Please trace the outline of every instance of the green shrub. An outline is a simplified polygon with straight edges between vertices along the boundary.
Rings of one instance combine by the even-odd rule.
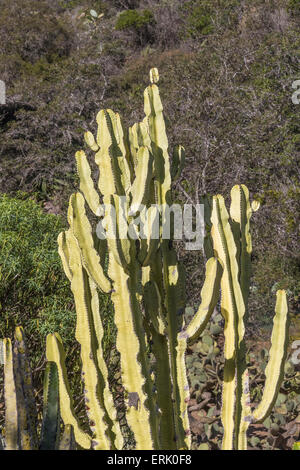
[[[57,251],[56,237],[63,228],[63,223],[61,217],[51,214],[44,213],[41,207],[23,194],[13,199],[5,194],[0,196],[0,309],[1,313],[0,326],[0,336],[11,336],[16,325],[20,324],[24,326],[28,338],[33,331],[38,336],[54,330],[60,331],[68,343],[72,335],[75,324],[75,314],[73,308],[73,300],[69,287],[69,283],[64,274]]]
[[[288,9],[292,14],[296,14],[295,15],[300,13],[300,0],[290,0],[288,4]]]
[[[73,296],[71,292],[69,282],[63,271],[57,249],[57,235],[65,228],[62,218],[56,215],[45,213],[40,206],[24,193],[20,193],[17,197],[13,198],[4,194],[0,195],[0,337],[11,337],[16,325],[21,324],[24,328],[30,347],[33,352],[32,357],[38,359],[44,349],[45,338],[48,333],[59,331],[68,348],[74,346],[74,337],[76,318]],[[109,300],[106,296],[101,296],[100,304],[106,313],[106,333],[104,348],[107,353],[114,342],[115,337],[113,320]]]
[[[80,373],[80,347],[74,337],[76,321],[76,315],[74,303],[69,281],[63,271],[60,258],[57,249],[57,236],[65,227],[63,220],[60,216],[45,213],[40,206],[25,193],[20,193],[14,198],[4,194],[0,194],[0,338],[7,337],[12,337],[15,326],[21,324],[25,332],[27,345],[30,355],[33,372],[33,381],[38,403],[42,402],[43,369],[45,350],[45,340],[48,333],[58,331],[64,339],[68,360],[70,385],[75,399],[75,406],[83,407]],[[99,300],[104,313],[104,326],[106,334],[103,342],[104,354],[108,358],[115,342],[115,327],[109,298],[100,295]],[[0,409],[0,427],[3,420],[3,414]],[[2,377],[0,372],[0,390]]]
[[[116,30],[123,30],[127,29],[132,28],[136,30],[140,30],[146,26],[154,22],[154,18],[153,13],[149,10],[144,10],[140,12],[134,10],[125,10],[120,14],[116,23]]]
[[[213,26],[211,16],[207,10],[200,5],[194,7],[188,17],[188,33],[193,37],[199,34],[206,35],[210,34],[213,30]]]

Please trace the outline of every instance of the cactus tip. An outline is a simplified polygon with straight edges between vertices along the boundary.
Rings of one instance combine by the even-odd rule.
[[[150,81],[153,85],[153,83],[157,83],[159,80],[159,76],[158,69],[156,68],[152,68],[150,71]]]

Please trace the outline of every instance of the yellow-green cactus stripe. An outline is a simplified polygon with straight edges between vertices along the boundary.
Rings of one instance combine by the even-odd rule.
[[[241,403],[241,408],[240,423],[238,423],[237,429],[234,431],[239,435],[236,436],[237,444],[237,450],[247,450],[247,431],[250,424],[252,420],[250,400],[249,378],[249,374],[248,369],[245,369],[241,379],[242,386]]]
[[[127,272],[128,270],[128,266],[131,260],[131,249],[132,245],[131,241],[128,237],[127,230],[128,228],[126,215],[126,211],[128,211],[128,203],[125,208],[122,204],[122,201],[118,195],[111,195],[107,200],[105,206],[105,216],[103,220],[102,225],[105,230],[108,249],[113,253],[115,261]],[[118,223],[115,223],[117,219]]]
[[[115,448],[121,450],[123,447],[123,439],[120,426],[117,420],[117,414],[112,395],[109,387],[107,367],[104,358],[104,352],[102,347],[102,343],[104,332],[100,314],[100,310],[99,299],[96,285],[93,280],[89,277],[89,285],[91,293],[91,308],[93,319],[95,336],[97,340],[96,345],[96,350],[98,366],[100,371],[102,381],[101,392],[101,399],[104,408],[110,421],[110,428],[108,431]]]
[[[185,436],[184,437],[185,446],[182,448],[191,449],[191,434],[188,413],[188,404],[190,396],[189,391],[189,386],[185,362],[185,356],[187,345],[187,338],[179,335],[177,339],[176,352],[176,366],[178,387],[180,392],[179,394],[180,400],[180,416],[181,418]]]
[[[104,273],[104,272],[99,255],[94,247],[91,225],[86,215],[83,196],[79,193],[75,193],[70,198],[68,214],[68,219],[71,229],[77,240],[82,254],[82,260],[85,268],[102,291],[107,293],[111,291],[111,283]]]
[[[100,150],[95,154],[95,159],[100,171],[98,187],[101,193],[105,196],[113,194],[125,195],[126,190],[130,185],[130,170],[126,159],[125,146],[123,140],[123,132],[119,116],[109,109],[99,111],[97,116],[98,128],[97,141],[100,146]]]
[[[246,433],[249,422],[246,421],[249,419],[249,408],[247,404],[250,398],[245,395],[244,390],[247,386],[244,382],[247,376],[246,357],[246,347],[244,337],[244,318],[248,302],[249,289],[250,285],[252,244],[250,232],[250,219],[252,212],[249,199],[249,192],[247,187],[243,185],[235,185],[231,191],[231,204],[230,208],[231,222],[231,227],[236,246],[236,258],[239,271],[238,278],[240,288],[243,296],[244,308],[239,308],[239,297],[236,298],[237,308],[237,323],[238,343],[236,353],[236,399],[235,422],[235,448],[239,448],[246,445]]]
[[[137,165],[135,169],[136,176],[130,190],[132,196],[132,200],[129,215],[133,215],[139,210],[141,205],[146,203],[148,199],[149,195],[149,189],[150,183],[152,179],[152,170],[153,158],[147,147],[140,147],[137,155],[138,159]]]
[[[80,180],[80,189],[84,195],[85,199],[93,213],[98,216],[102,215],[99,196],[94,186],[94,183],[91,176],[91,170],[86,155],[84,151],[78,151],[75,155],[76,160],[77,164],[77,170]]]
[[[240,280],[240,284],[243,296],[245,307],[247,306],[248,300],[251,271],[251,263],[252,243],[250,231],[250,220],[252,213],[252,211],[249,199],[249,189],[244,185],[235,185],[231,191],[231,198],[230,215],[233,222],[233,233],[236,226],[237,238],[236,243],[238,251],[238,260],[240,272],[239,276]]]
[[[243,322],[238,320],[243,318],[245,309],[242,294],[238,280],[239,270],[236,257],[237,251],[233,235],[230,226],[228,213],[226,209],[223,197],[219,195],[213,197],[213,206],[211,219],[212,225],[211,232],[215,254],[218,258],[223,268],[223,274],[221,280],[221,311],[225,319],[224,335],[225,339],[224,354],[225,358],[221,416],[224,429],[222,448],[225,450],[232,450],[234,429],[235,397],[235,371],[236,351],[238,347],[240,339],[244,337],[243,326]]]
[[[159,209],[154,205],[147,208],[140,212],[140,218],[142,222],[143,226],[144,238],[140,238],[140,245],[139,260],[143,266],[147,266],[152,260],[154,254],[157,250],[159,245],[159,233],[155,234],[158,236],[153,236],[156,231],[159,232],[157,229],[159,218]]]
[[[104,197],[116,193],[116,189],[113,170],[111,157],[110,156],[109,150],[112,145],[112,138],[107,128],[105,113],[105,110],[101,110],[98,114],[96,119],[98,124],[97,141],[101,149],[96,153],[95,157],[95,161],[99,168],[99,174],[98,187],[101,193]]]
[[[96,301],[91,297],[96,294],[94,290],[91,294],[88,278],[82,267],[80,251],[75,238],[70,235],[68,241],[72,255],[70,259],[70,264],[73,274],[71,288],[74,296],[77,315],[76,332],[76,338],[81,346],[82,374],[84,378],[85,388],[85,398],[88,409],[87,413],[90,421],[90,426],[93,432],[93,448],[101,450],[109,450],[111,446],[110,441],[105,432],[106,428],[104,421],[105,412],[100,402],[100,396],[102,392],[100,384],[102,382],[103,389],[103,378],[100,376],[97,365],[97,353],[95,344],[93,344],[94,330],[95,326],[93,323],[93,313],[91,309],[91,303]]]
[[[115,113],[116,124],[116,128],[119,138],[118,146],[121,152],[121,157],[118,158],[118,163],[121,173],[121,177],[122,185],[126,194],[131,186],[131,177],[130,164],[127,160],[127,152],[125,142],[124,132],[123,127],[119,113]]]
[[[189,448],[190,431],[187,417],[184,411],[184,407],[188,404],[183,402],[184,398],[182,395],[182,387],[184,382],[183,377],[185,370],[185,366],[182,360],[181,351],[181,347],[178,342],[178,319],[182,312],[184,306],[182,303],[182,271],[179,267],[176,254],[174,250],[169,250],[165,246],[163,256],[163,275],[164,287],[166,294],[167,322],[167,331],[169,347],[169,354],[170,368],[173,386],[174,412],[175,432],[176,436],[177,448],[181,449],[185,449]],[[181,382],[179,385],[179,379]]]
[[[157,85],[154,84],[147,87],[144,93],[144,111],[146,115],[146,121],[148,126],[150,137],[154,144],[152,147],[154,154],[155,164],[154,162],[157,187],[159,201],[157,202],[162,205],[170,203],[171,176],[170,171],[170,161],[168,153],[168,142],[165,125],[163,114],[163,109]],[[163,211],[163,223],[164,221],[164,209]]]
[[[220,283],[223,270],[218,260],[212,257],[207,261],[206,266],[205,279],[203,287],[201,291],[201,301],[198,310],[186,329],[185,332],[189,345],[193,344],[199,337],[205,328],[207,323],[213,312],[219,298],[220,288]]]
[[[258,422],[263,422],[269,414],[276,400],[277,395],[284,373],[284,366],[287,352],[288,340],[288,330],[289,326],[288,309],[286,294],[285,290],[278,290],[276,294],[276,299],[275,314],[273,322],[273,327],[271,339],[271,346],[268,364],[265,370],[266,380],[262,399],[260,403],[253,413],[254,420]]]
[[[147,399],[143,389],[146,380],[141,371],[141,366],[138,359],[140,354],[140,348],[139,339],[135,331],[135,326],[133,321],[134,315],[129,286],[129,277],[119,265],[114,260],[112,253],[110,253],[109,274],[114,281],[115,288],[111,295],[115,310],[115,323],[117,327],[117,348],[120,353],[121,357],[122,381],[128,397],[127,419],[129,425],[134,433],[136,442],[136,448],[139,450],[149,450],[153,449],[153,442],[151,432],[149,410],[144,406]]]

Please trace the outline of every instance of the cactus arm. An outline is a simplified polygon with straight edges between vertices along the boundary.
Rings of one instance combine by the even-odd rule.
[[[84,204],[84,197],[79,193],[71,195],[69,206],[68,215],[68,219],[71,229],[77,240],[82,254],[82,260],[85,268],[89,274],[91,276],[102,291],[107,293],[111,291],[111,283],[105,274],[101,262],[100,258],[94,247],[91,225],[86,215]]]
[[[130,128],[128,133],[130,150],[132,155],[132,159],[135,167],[137,166],[138,162],[138,158],[137,154],[140,147],[147,147],[151,151],[151,140],[149,135],[147,126],[146,122],[140,122],[135,124]]]
[[[151,401],[151,389],[146,381],[145,373],[145,365],[141,362],[145,361],[145,347],[141,313],[138,309],[135,289],[133,285],[135,275],[132,271],[130,279],[119,264],[115,262],[114,255],[110,251],[109,269],[108,274],[114,281],[114,290],[111,295],[115,311],[115,322],[117,329],[117,337],[116,344],[121,357],[122,380],[124,387],[128,395],[127,420],[129,425],[134,433],[136,442],[136,448],[140,450],[143,449],[151,450],[154,446],[150,422],[149,410],[146,406],[147,394],[143,391],[146,384],[150,390],[149,398]]]
[[[187,386],[187,380],[185,376],[185,367],[184,358],[182,354],[182,341],[178,342],[178,330],[181,330],[183,319],[182,313],[184,310],[184,305],[182,302],[182,270],[177,263],[176,254],[172,249],[165,253],[164,266],[164,286],[166,293],[167,319],[167,330],[169,342],[169,354],[170,366],[173,388],[175,429],[177,448],[182,449],[186,449],[190,448],[190,433],[189,422],[187,412],[187,402],[184,401],[186,397],[186,392],[183,388]]]
[[[5,360],[4,365],[4,388],[5,410],[5,434],[6,450],[18,450],[18,425],[17,402],[15,383],[14,379],[13,362],[13,356],[11,340],[6,337],[3,341],[4,357]]]
[[[75,415],[73,405],[73,401],[71,397],[70,388],[67,376],[65,364],[65,355],[61,339],[58,333],[47,334],[46,351],[47,360],[56,363],[58,369],[59,381],[59,387],[60,407],[62,419],[65,425],[73,425],[76,442],[84,449],[90,449],[91,445],[91,437],[82,430]]]
[[[140,147],[137,155],[138,161],[135,171],[136,175],[135,179],[131,187],[130,191],[132,195],[132,201],[130,209],[130,214],[135,214],[139,210],[140,206],[148,200],[149,196],[150,183],[152,178],[152,174],[153,158],[147,147]]]
[[[140,250],[138,258],[144,267],[150,264],[153,257],[158,248],[159,244],[159,237],[156,238],[152,235],[155,233],[158,221],[159,221],[159,208],[153,205],[141,212],[140,216],[144,227],[144,238],[140,238]]]
[[[98,186],[101,193],[105,197],[112,194],[124,195],[130,184],[130,169],[126,158],[126,154],[123,131],[119,116],[109,109],[107,110],[102,110],[98,113],[97,118],[98,127],[97,140],[100,146],[100,150],[96,153],[95,158],[96,163],[99,167],[100,171]]]
[[[178,345],[177,341],[178,327],[178,280],[179,280],[177,263],[174,257],[173,251],[170,251],[167,244],[167,240],[161,240],[161,246],[163,262],[163,287],[166,297],[166,301],[165,305],[167,314],[170,368],[173,387],[174,411],[176,440],[177,448],[188,448],[190,439],[189,432],[188,414],[183,411],[184,407],[183,405],[184,395],[181,395],[181,390],[185,385],[186,380],[182,380],[184,372],[182,368],[184,365],[177,349]],[[155,184],[158,203],[162,209],[162,222],[161,229],[166,220],[165,211],[165,205],[170,203],[171,195],[171,185],[170,162],[168,151],[168,142],[163,114],[163,108],[159,94],[158,88],[156,84],[152,84],[145,89],[144,96],[144,109],[146,117],[146,121],[152,143],[152,152],[154,156],[154,162]],[[180,386],[177,380],[181,380]]]
[[[203,252],[206,259],[207,260],[212,257],[214,257],[214,253],[212,239],[210,232],[211,232],[211,228],[212,224],[211,224],[212,202],[212,196],[206,194],[202,196],[200,196],[200,203],[203,204],[204,208],[205,235],[204,237],[203,248]]]
[[[173,388],[175,431],[177,448],[182,449],[190,448],[190,435],[189,422],[187,413],[186,392],[181,393],[187,385],[184,360],[182,358],[182,345],[178,343],[178,291],[179,286],[176,282],[179,280],[177,263],[173,255],[173,251],[169,250],[166,240],[161,240],[161,246],[163,262],[163,282],[166,301],[165,305],[167,313],[169,352],[170,368],[172,380]],[[165,126],[163,115],[163,109],[159,94],[158,87],[154,84],[146,89],[144,94],[145,102],[144,108],[146,116],[152,143],[152,149],[154,157],[155,181],[157,200],[162,210],[162,220],[161,231],[163,225],[166,221],[165,210],[166,204],[170,204],[171,194],[171,185],[170,162],[168,151],[168,140],[166,135]]]
[[[254,420],[258,422],[263,422],[269,414],[276,400],[279,389],[283,378],[285,361],[287,353],[289,324],[287,298],[285,290],[279,290],[276,294],[276,299],[275,314],[273,322],[273,327],[271,339],[271,346],[269,360],[265,370],[266,380],[262,399],[260,403],[253,413]]]
[[[236,233],[236,245],[238,248],[238,261],[240,270],[239,272],[240,284],[243,296],[245,308],[247,308],[249,292],[251,272],[251,263],[252,243],[250,231],[250,220],[252,213],[252,211],[249,199],[249,189],[244,185],[235,185],[231,191],[231,198],[230,215],[233,222],[233,232]]]
[[[159,439],[160,449],[164,450],[177,449],[176,443],[175,427],[173,411],[172,394],[172,385],[169,361],[168,358],[168,342],[166,336],[159,333],[151,326],[152,352],[156,360],[155,371],[155,386],[157,390],[157,404],[160,414],[158,421],[159,425]]]
[[[170,160],[168,152],[168,142],[163,114],[163,109],[157,85],[154,84],[147,87],[144,93],[144,110],[146,115],[146,119],[152,144],[152,150],[154,158],[154,165],[158,198],[158,203],[163,207],[162,220],[164,223],[164,205],[170,203],[171,178],[170,169]]]
[[[138,162],[137,156],[137,152],[140,146],[139,147],[138,140],[138,135],[137,131],[138,123],[136,123],[131,127],[129,127],[128,132],[128,137],[130,152],[131,154],[134,167],[137,165],[137,160]]]
[[[223,267],[223,273],[221,281],[221,311],[225,319],[225,324],[224,333],[225,339],[224,354],[225,358],[223,391],[222,400],[222,411],[221,415],[224,428],[224,433],[222,447],[225,450],[232,450],[233,441],[235,408],[235,372],[236,352],[239,347],[239,342],[244,336],[243,316],[245,309],[241,290],[238,277],[239,273],[238,265],[236,257],[237,251],[233,234],[229,222],[229,216],[222,196],[218,195],[213,197],[212,222],[212,227],[211,232],[215,253]],[[237,406],[241,406],[239,402]]]
[[[102,224],[105,231],[106,235],[108,250],[112,252],[114,256],[115,261],[126,271],[128,271],[128,265],[130,261],[130,248],[131,244],[129,240],[125,238],[120,240],[120,228],[116,222],[116,218],[119,221],[121,216],[122,223],[125,222],[123,208],[121,207],[122,214],[120,213],[119,200],[117,195],[111,195],[107,200],[105,206],[105,217]]]
[[[247,450],[247,431],[250,424],[252,420],[251,411],[250,399],[249,380],[249,376],[248,369],[245,368],[241,378],[241,388],[242,386],[240,401],[241,399],[241,407],[240,416],[237,416],[237,423],[235,441],[236,439],[236,448],[239,450]]]
[[[138,147],[144,146],[149,148],[150,150],[151,148],[151,141],[147,126],[146,122],[142,121],[143,122],[138,123],[137,127]]]
[[[145,323],[149,330],[152,343],[151,349],[155,359],[155,387],[157,391],[156,398],[158,408],[160,412],[158,419],[158,428],[160,449],[176,449],[175,429],[172,400],[170,398],[172,395],[172,385],[170,373],[170,367],[168,357],[168,341],[165,335],[166,325],[162,310],[162,301],[156,281],[150,279],[148,267],[143,269],[143,283],[144,287],[143,294],[143,299],[145,314]]]
[[[104,407],[103,397],[104,379],[98,365],[98,353],[99,345],[98,340],[101,342],[100,332],[95,333],[95,326],[100,327],[100,320],[98,321],[97,314],[99,317],[99,306],[97,300],[97,293],[95,285],[92,280],[90,283],[88,277],[82,265],[80,251],[76,239],[69,233],[67,242],[68,242],[72,255],[70,259],[70,265],[73,275],[71,286],[75,301],[77,316],[77,320],[75,337],[81,346],[82,374],[83,374],[85,386],[85,396],[91,428],[94,434],[93,441],[93,447],[97,449],[109,449],[114,446],[114,441],[115,435],[112,431],[113,422],[111,418],[107,413]],[[101,364],[104,370],[104,360]],[[95,325],[95,319],[98,325]]]
[[[109,388],[108,375],[107,367],[104,358],[104,353],[102,347],[102,343],[104,332],[102,323],[99,312],[100,310],[98,293],[96,285],[90,277],[89,280],[89,287],[91,294],[91,306],[92,318],[94,325],[94,332],[96,339],[96,346],[95,344],[98,366],[101,380],[100,395],[100,402],[105,412],[105,420],[108,424],[108,434],[113,445],[113,447],[119,450],[123,448],[123,439],[119,424],[117,420],[117,414],[112,395]]]
[[[159,290],[157,285],[156,285],[155,281],[150,280],[145,283],[144,287],[143,296],[144,305],[148,323],[152,325],[156,332],[161,335],[165,335],[166,324],[163,317],[162,306],[161,304],[162,300],[160,296]]]
[[[58,252],[60,256],[62,263],[64,271],[70,282],[71,282],[72,278],[72,273],[70,269],[69,262],[70,255],[68,247],[66,240],[66,232],[61,232],[58,236],[57,240],[58,246]]]
[[[86,155],[83,151],[77,151],[75,155],[76,160],[77,164],[77,170],[80,180],[80,189],[84,196],[87,203],[92,211],[96,215],[101,215],[100,210],[100,199],[98,194],[94,186],[93,181],[91,177],[91,171]]]
[[[47,362],[44,378],[43,410],[43,417],[40,443],[39,450],[56,450],[58,445],[60,432],[60,423],[59,400],[59,383],[57,367],[54,362]]]
[[[244,303],[245,309],[237,308],[238,320],[238,345],[236,353],[236,406],[235,423],[236,427],[235,432],[235,448],[242,449],[247,449],[247,438],[246,434],[251,418],[250,398],[249,394],[248,373],[246,361],[246,348],[244,336],[244,323],[247,310],[251,272],[251,260],[252,244],[250,230],[250,220],[252,213],[251,205],[250,205],[248,188],[244,185],[235,185],[231,191],[231,204],[230,209],[232,233],[234,237],[236,246],[236,257],[239,269],[239,273],[238,277]]]
[[[205,279],[203,287],[201,291],[201,302],[197,312],[189,324],[185,331],[188,340],[188,344],[191,345],[197,340],[205,328],[208,321],[211,316],[218,301],[220,288],[220,283],[223,270],[218,260],[212,257],[207,261],[206,266]]]
[[[97,139],[100,149],[95,156],[95,161],[99,168],[100,173],[99,174],[98,187],[102,195],[105,197],[112,194],[124,194],[124,190],[121,186],[121,181],[117,166],[117,162],[116,159],[122,155],[120,149],[117,153],[114,159],[111,155],[111,149],[113,145],[113,137],[115,142],[116,140],[112,131],[112,124],[109,113],[113,112],[110,110],[101,110],[97,115],[96,119],[98,124]],[[115,145],[116,151],[118,147]]]
[[[119,113],[115,113],[115,133],[118,137],[118,147],[120,150],[122,155],[118,160],[118,164],[120,169],[122,185],[126,193],[126,195],[131,185],[131,179],[132,173],[131,169],[132,163],[130,160],[126,146],[126,140],[123,127]]]
[[[171,173],[172,181],[175,182],[179,177],[181,173],[184,166],[185,160],[185,149],[181,145],[177,145],[174,150],[171,168]]]
[[[176,350],[176,365],[177,381],[178,385],[179,395],[178,399],[180,408],[180,415],[184,432],[184,436],[183,438],[184,444],[179,444],[180,449],[184,448],[191,449],[191,433],[189,424],[188,409],[188,404],[190,396],[189,390],[189,386],[185,362],[185,354],[187,346],[187,340],[184,336],[179,335],[177,339]]]
[[[189,386],[187,378],[185,362],[185,355],[187,344],[193,344],[202,332],[204,329],[216,305],[219,296],[220,282],[222,274],[222,269],[220,264],[216,258],[211,258],[206,265],[206,273],[205,282],[201,292],[201,296],[202,300],[197,313],[186,329],[181,331],[178,336],[177,345],[177,368],[179,376],[178,382],[182,391],[181,394],[181,414],[186,419],[188,419],[187,405],[189,400]],[[190,434],[187,434],[186,439],[188,447],[190,449],[191,441]],[[185,423],[185,429],[188,429]]]
[[[97,152],[99,149],[99,147],[95,140],[94,136],[93,135],[90,131],[88,131],[84,133],[84,139],[87,145],[95,152]]]

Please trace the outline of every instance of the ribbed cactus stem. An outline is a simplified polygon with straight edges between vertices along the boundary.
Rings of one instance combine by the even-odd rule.
[[[245,330],[244,324],[249,292],[251,268],[250,264],[252,247],[250,228],[250,218],[253,210],[257,210],[257,204],[250,205],[248,189],[243,185],[236,185],[231,192],[230,218],[226,209],[223,197],[218,195],[213,198],[213,206],[211,219],[212,225],[211,231],[214,251],[223,267],[223,273],[221,281],[221,310],[225,320],[225,345],[224,349],[225,361],[221,416],[224,427],[223,449],[247,449],[247,430],[251,422],[256,421],[261,422],[268,416],[275,401],[283,375],[283,371],[286,353],[288,334],[288,311],[285,291],[278,291],[272,336],[272,344],[269,361],[266,371],[266,383],[262,401],[252,414],[251,410],[249,386],[249,375],[246,362],[246,349],[244,336]]]

